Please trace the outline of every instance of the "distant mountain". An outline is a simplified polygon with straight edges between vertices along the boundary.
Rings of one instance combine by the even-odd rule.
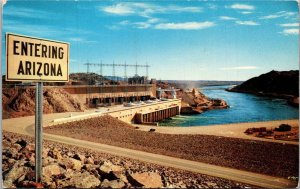
[[[163,82],[166,82],[172,84],[174,84],[179,87],[184,89],[189,88],[189,89],[193,88],[197,88],[207,86],[212,86],[229,85],[238,85],[242,83],[244,81],[225,81],[207,80],[173,80],[167,80]]]
[[[104,84],[116,84],[116,82],[106,77],[104,77],[96,73],[72,73],[69,75],[69,79],[73,81],[79,82],[83,84],[93,84],[91,85],[103,83]]]
[[[278,97],[288,98],[292,96],[295,97],[299,97],[299,70],[283,71],[274,71],[273,69],[273,71],[263,74],[257,77],[252,78],[246,81],[239,85],[234,87],[231,89],[229,89],[229,91],[236,92],[241,92],[252,93],[265,96]]]

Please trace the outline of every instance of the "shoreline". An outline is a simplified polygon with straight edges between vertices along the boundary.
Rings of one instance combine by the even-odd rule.
[[[225,137],[238,138],[263,141],[294,144],[299,144],[299,142],[293,141],[274,140],[256,137],[248,135],[244,133],[246,129],[251,128],[265,127],[268,129],[277,127],[281,124],[288,124],[294,127],[299,127],[299,119],[289,119],[287,120],[278,120],[270,121],[250,122],[239,123],[219,124],[214,125],[196,126],[183,127],[177,126],[150,126],[140,125],[134,124],[134,126],[138,126],[140,131],[148,131],[154,128],[155,132],[167,134],[177,134],[198,135],[196,134],[206,135],[221,136]]]

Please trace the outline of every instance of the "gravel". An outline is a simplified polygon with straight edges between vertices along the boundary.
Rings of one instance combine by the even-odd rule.
[[[249,140],[225,137],[202,135],[192,135],[164,134],[152,132],[138,131],[132,126],[109,116],[103,116],[86,120],[67,123],[45,128],[45,132],[58,135],[66,136],[82,140],[112,145],[127,148],[171,156],[191,160],[249,171],[287,178],[293,176],[298,177],[299,168],[298,167],[299,158],[298,156],[299,152],[298,145],[281,144],[277,143]]]
[[[46,141],[43,142],[43,158],[44,169],[46,172],[47,166],[53,167],[47,172],[48,176],[42,178],[46,179],[41,183],[34,183],[34,155],[34,139],[28,136],[21,135],[7,132],[4,132],[3,141],[3,169],[4,183],[9,183],[11,187],[68,187],[72,187],[71,182],[78,182],[75,184],[82,184],[75,180],[77,177],[92,178],[95,185],[102,183],[96,188],[103,186],[120,184],[126,188],[135,188],[136,186],[125,179],[113,180],[116,178],[109,178],[100,171],[99,173],[99,166],[106,165],[115,167],[120,165],[123,175],[129,175],[135,173],[144,173],[146,172],[159,175],[164,187],[171,188],[241,188],[252,187],[249,185],[235,182],[228,180],[176,169],[143,162],[131,159],[93,151],[83,148],[57,143]],[[68,169],[64,166],[60,167],[62,163],[57,163],[66,158],[73,159],[73,158],[89,160],[84,163],[79,171],[74,169],[72,170]],[[16,167],[18,170],[18,175],[11,176],[10,171],[15,172]],[[22,145],[16,145],[21,141]],[[9,151],[14,151],[13,155]],[[93,167],[98,167],[94,170]],[[86,184],[93,184],[91,183],[83,183]],[[99,181],[95,180],[96,177]],[[93,174],[97,177],[92,176]],[[87,167],[92,167],[91,169]]]

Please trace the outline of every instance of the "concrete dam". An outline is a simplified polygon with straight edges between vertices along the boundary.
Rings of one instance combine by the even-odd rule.
[[[60,86],[70,94],[91,108],[101,108],[105,109],[105,114],[108,114],[116,118],[129,123],[146,124],[152,124],[157,122],[180,114],[181,103],[181,99],[156,99],[157,95],[157,89],[155,84],[135,84],[131,85],[115,85],[93,86],[89,85],[65,86]]]

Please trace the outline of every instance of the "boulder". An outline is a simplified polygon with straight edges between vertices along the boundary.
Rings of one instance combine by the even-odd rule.
[[[114,180],[110,181],[106,179],[103,179],[105,180],[101,183],[101,187],[104,188],[121,188],[125,187],[125,183],[122,181],[118,180]]]
[[[71,175],[70,174],[68,178],[63,180],[59,180],[57,183],[58,187],[68,187],[85,188],[94,188],[100,185],[101,184],[100,180],[95,177],[95,176],[87,172],[82,173],[78,172]]]
[[[11,146],[16,149],[18,151],[20,151],[22,148],[23,147],[19,144],[16,143]]]
[[[62,174],[64,170],[59,165],[55,163],[48,165],[44,167],[43,168],[43,175],[46,177],[50,177],[54,175],[58,175]]]
[[[42,163],[44,167],[51,164],[56,163],[57,163],[57,160],[52,158],[48,156],[45,158],[44,158]]]
[[[85,156],[78,153],[76,153],[73,157],[74,159],[79,160],[84,163],[85,159]]]
[[[62,159],[62,156],[60,152],[57,148],[55,148],[52,150],[53,156],[54,159],[58,159],[58,160]]]
[[[66,168],[74,169],[76,170],[80,170],[82,166],[82,165],[81,161],[77,160],[73,158],[63,158],[62,163]]]
[[[31,143],[29,143],[29,145],[28,143],[24,149],[25,150],[29,151],[30,152],[35,152],[35,145]],[[44,152],[44,149],[43,150]]]
[[[115,165],[108,161],[105,161],[104,164],[103,163],[100,167],[100,171],[107,174],[111,172],[118,173],[118,172],[122,172],[124,169],[123,167]]]
[[[16,158],[18,155],[18,150],[14,148],[9,148],[11,149],[6,149],[8,150],[3,151],[5,156],[9,157],[10,158]]]
[[[145,172],[141,173],[135,173],[129,174],[127,178],[130,183],[134,186],[138,187],[153,188],[158,188],[163,187],[163,185],[161,177],[158,173],[150,172]]]
[[[13,187],[13,183],[28,172],[29,170],[30,169],[22,165],[22,163],[17,162],[12,168],[5,176],[4,185],[9,188]]]
[[[88,164],[94,164],[94,159],[91,157],[89,157],[85,159],[85,163]]]

